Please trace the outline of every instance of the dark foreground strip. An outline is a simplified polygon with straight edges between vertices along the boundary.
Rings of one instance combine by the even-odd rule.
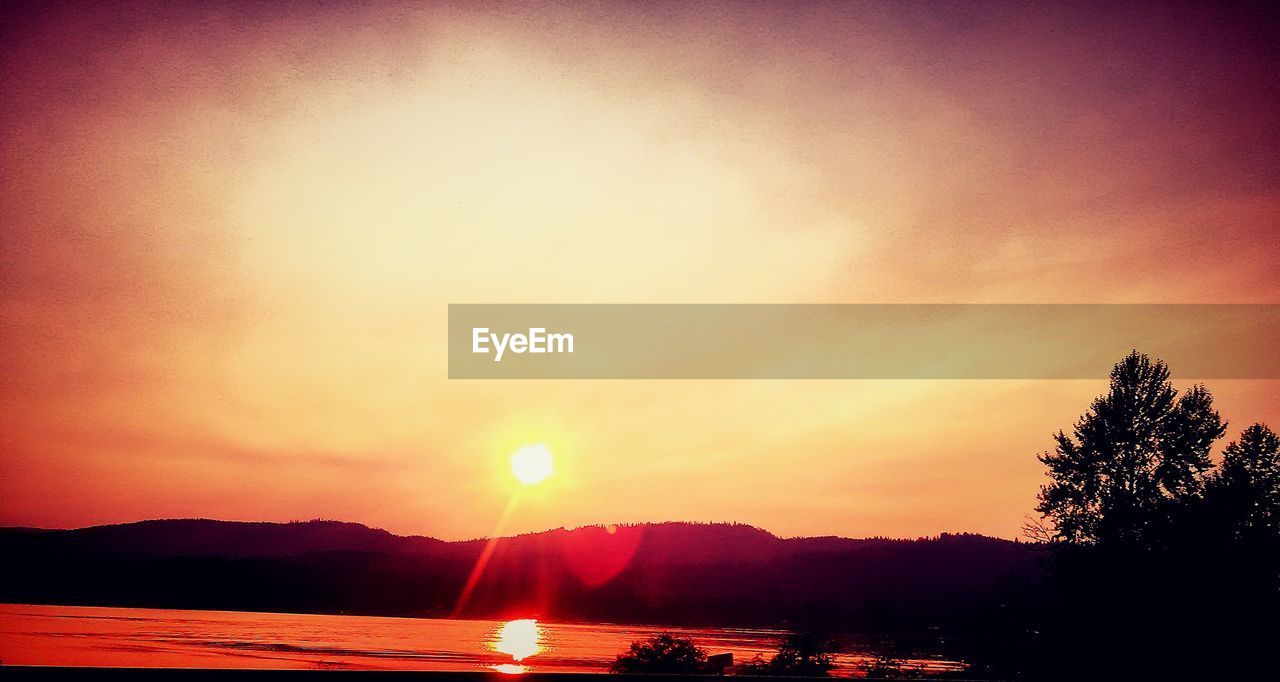
[[[518,676],[487,672],[291,669],[214,669],[25,666],[2,666],[0,676],[5,682],[12,680],[37,680],[41,681],[70,680],[114,681],[139,680],[145,682],[157,682],[161,680],[192,680],[200,682],[216,682],[242,680],[252,680],[260,682],[290,682],[296,680],[319,680],[337,682],[351,682],[369,680],[376,682],[453,682],[596,682],[675,682],[686,679],[707,682],[708,676],[650,675],[619,675],[600,673],[527,673]]]
[[[215,682],[245,680],[260,682],[290,682],[296,680],[322,680],[326,682],[352,682],[356,681],[393,682],[421,681],[427,682],[679,682],[683,680],[706,682],[719,678],[715,676],[659,675],[629,675],[598,673],[529,673],[516,676],[490,672],[325,670],[300,670],[149,668],[23,666],[0,666],[0,678],[7,682],[14,680],[60,681],[65,680],[115,681],[138,680],[145,682],[157,682],[161,680],[193,680],[199,682]],[[743,680],[776,679],[806,679],[802,678],[768,678],[750,677]]]

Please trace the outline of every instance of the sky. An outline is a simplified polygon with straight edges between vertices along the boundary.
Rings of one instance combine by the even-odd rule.
[[[537,6],[302,2],[272,6],[165,3],[91,7],[56,3],[0,16],[0,526],[72,527],[176,516],[278,521],[328,517],[451,540],[490,535],[516,489],[506,459],[520,445],[545,442],[556,457],[556,476],[523,494],[503,533],[596,523],[684,520],[748,522],[781,535],[918,536],[961,530],[1015,538],[1045,477],[1036,457],[1104,390],[1106,381],[448,381],[445,336],[448,303],[1280,303],[1280,34],[1275,10],[1250,7],[987,3],[970,8],[930,3],[548,3]],[[1211,381],[1231,436],[1254,420],[1280,424],[1280,381]]]

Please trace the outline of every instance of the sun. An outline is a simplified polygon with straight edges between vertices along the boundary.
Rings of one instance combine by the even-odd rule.
[[[550,476],[553,472],[553,460],[549,449],[543,444],[523,446],[510,457],[510,464],[513,475],[524,485],[536,485]]]

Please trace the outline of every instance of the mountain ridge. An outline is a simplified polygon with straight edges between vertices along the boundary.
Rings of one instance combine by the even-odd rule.
[[[440,617],[517,617],[659,624],[752,626],[809,623],[842,630],[901,628],[924,631],[947,623],[957,627],[1017,598],[1022,586],[1038,582],[1040,546],[973,534],[950,534],[914,539],[816,537],[784,539],[748,524],[671,522],[579,526],[489,539],[446,541],[426,536],[401,536],[353,522],[319,520],[292,522],[228,522],[209,519],[170,519],[63,530],[0,528],[0,551],[10,560],[0,563],[0,601],[36,603]],[[485,566],[469,591],[464,589],[483,556]]]
[[[1019,540],[968,532],[941,532],[935,535],[911,537],[877,536],[854,537],[830,534],[816,535],[782,536],[749,523],[726,521],[662,521],[611,523],[602,522],[573,526],[563,526],[506,535],[482,536],[451,540],[423,534],[399,534],[374,526],[358,522],[319,518],[303,520],[270,521],[225,520],[206,517],[172,517],[93,525],[71,528],[51,528],[31,526],[0,526],[0,533],[12,532],[25,533],[83,533],[161,525],[214,524],[227,526],[295,528],[308,527],[340,527],[408,540],[458,544],[506,540],[564,532],[569,533],[586,529],[676,527],[703,528],[740,528],[759,533],[781,542],[916,542],[951,537],[973,537],[999,542],[1022,544]]]

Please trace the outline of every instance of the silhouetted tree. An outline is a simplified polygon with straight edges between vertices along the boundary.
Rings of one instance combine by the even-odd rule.
[[[617,673],[684,674],[696,673],[707,660],[707,656],[704,650],[696,646],[690,639],[667,633],[661,633],[645,641],[637,641],[632,643],[627,651],[619,655],[611,667],[611,671]]]
[[[1166,365],[1134,351],[1113,368],[1108,392],[1096,399],[1068,435],[1058,432],[1055,451],[1040,455],[1052,482],[1041,489],[1039,510],[1047,524],[1029,523],[1030,533],[1048,538],[1055,549],[1038,654],[1032,657],[1044,666],[1031,675],[1045,678],[1195,676],[1257,673],[1265,662],[1259,652],[1277,636],[1273,615],[1280,605],[1280,441],[1265,425],[1253,425],[1224,450],[1221,465],[1214,469],[1210,450],[1226,429],[1207,388],[1196,385],[1180,395],[1170,384]]]
[[[833,644],[829,637],[818,633],[809,632],[789,635],[783,640],[777,653],[767,661],[758,655],[741,667],[738,674],[751,675],[805,676],[826,676],[834,666]]]
[[[1195,519],[1196,549],[1201,555],[1213,557],[1211,564],[1217,599],[1227,603],[1234,601],[1258,605],[1270,600],[1275,608],[1280,608],[1280,437],[1264,424],[1254,424],[1243,431],[1238,439],[1224,447],[1222,462],[1208,479],[1203,505]]]
[[[1208,482],[1208,504],[1211,511],[1223,525],[1222,529],[1232,543],[1249,546],[1275,543],[1280,537],[1280,439],[1267,425],[1255,424],[1244,430],[1239,439],[1229,444],[1224,450],[1221,465]]]
[[[1041,488],[1037,510],[1051,521],[1055,539],[1069,543],[1149,547],[1166,538],[1169,524],[1181,506],[1201,496],[1205,472],[1211,467],[1210,449],[1227,427],[1213,407],[1213,398],[1204,386],[1196,385],[1180,396],[1170,383],[1168,366],[1135,351],[1116,364],[1111,373],[1108,393],[1096,399],[1074,427],[1071,437],[1059,430],[1055,452],[1041,454],[1039,459],[1048,466],[1051,483]]]

